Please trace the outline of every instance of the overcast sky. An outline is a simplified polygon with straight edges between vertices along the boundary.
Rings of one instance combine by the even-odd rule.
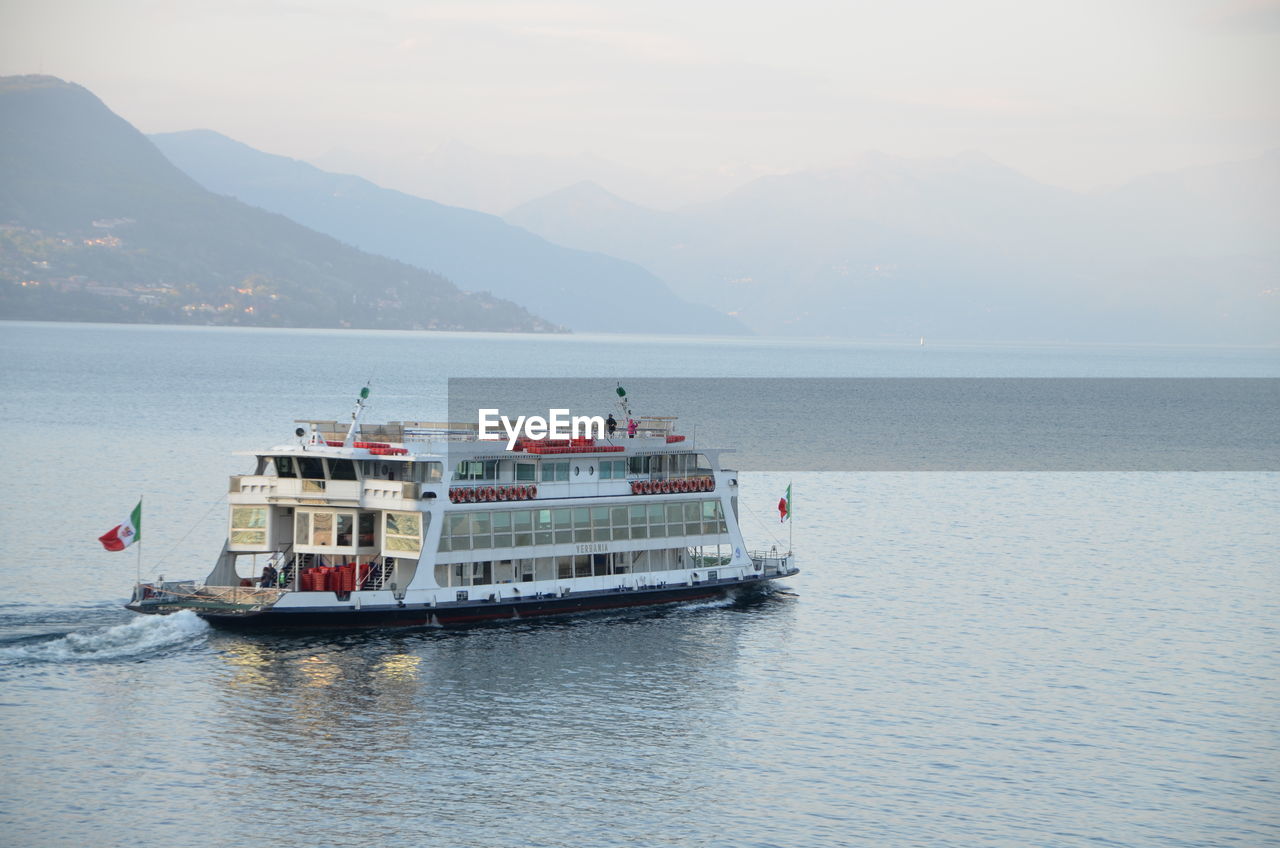
[[[313,159],[338,149],[392,156],[434,148],[449,138],[503,153],[571,154],[585,152],[643,169],[794,169],[832,165],[868,149],[915,157],[978,150],[1046,182],[1079,189],[1111,184],[1140,173],[1253,156],[1280,143],[1280,0],[1114,0],[926,2],[915,0],[745,2],[650,0],[643,2],[330,2],[326,0],[110,0],[0,0],[0,74],[47,73],[83,84],[145,133],[209,127],[266,151]]]

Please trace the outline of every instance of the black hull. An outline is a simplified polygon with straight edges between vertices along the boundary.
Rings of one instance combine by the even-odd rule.
[[[567,595],[537,598],[443,603],[433,606],[426,604],[404,604],[354,609],[350,606],[300,609],[272,608],[246,613],[201,610],[196,613],[211,625],[220,629],[243,632],[288,631],[321,631],[368,628],[392,628],[438,626],[446,627],[558,616],[722,598],[734,592],[759,590],[767,582],[765,578],[640,590],[571,593]]]

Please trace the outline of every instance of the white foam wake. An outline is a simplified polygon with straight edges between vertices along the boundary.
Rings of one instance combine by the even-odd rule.
[[[171,647],[193,643],[204,638],[210,627],[190,610],[168,615],[144,615],[124,624],[98,630],[70,633],[60,638],[44,642],[0,648],[0,660],[8,662],[53,662],[110,660],[139,655]]]

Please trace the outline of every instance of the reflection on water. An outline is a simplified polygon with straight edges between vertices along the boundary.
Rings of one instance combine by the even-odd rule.
[[[563,815],[600,813],[601,805],[633,806],[639,797],[694,817],[708,786],[688,766],[724,758],[739,730],[729,717],[741,696],[742,662],[786,639],[794,598],[763,599],[748,604],[626,613],[455,631],[378,632],[326,637],[216,635],[209,646],[224,672],[205,709],[218,729],[221,767],[254,796],[271,800],[296,796],[301,779],[307,796],[326,799],[335,839],[370,798],[416,798],[411,805],[379,805],[379,816],[399,829],[453,822],[474,835],[498,824],[494,814],[535,817],[522,833],[563,833]],[[245,837],[262,838],[261,821],[254,829],[237,822]],[[579,789],[565,796],[566,779]]]

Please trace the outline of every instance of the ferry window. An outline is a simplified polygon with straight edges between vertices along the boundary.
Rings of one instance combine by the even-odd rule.
[[[629,471],[631,475],[646,475],[649,471],[649,456],[633,456],[628,459],[629,465]]]
[[[557,578],[562,579],[567,579],[573,577],[573,557],[569,556],[561,556],[556,558],[557,566]]]
[[[532,515],[530,510],[518,510],[512,513],[513,528],[515,536],[514,541],[516,547],[532,545]]]
[[[300,471],[300,476],[305,479],[324,479],[325,475],[324,473],[323,462],[321,458],[308,456],[309,457],[297,457]]]
[[[359,517],[359,537],[358,544],[362,547],[368,547],[374,545],[375,521],[375,513],[362,513]]]
[[[439,462],[429,462],[420,464],[425,467],[423,470],[423,477],[419,482],[436,483],[443,481],[443,464]]]
[[[471,525],[472,549],[487,549],[493,546],[491,531],[490,512],[472,512]]]
[[[686,535],[696,535],[701,533],[700,506],[698,502],[689,502],[684,505],[684,531]]]
[[[352,547],[353,516],[345,513],[339,513],[337,516],[337,527],[336,544],[340,547]]]
[[[389,550],[412,552],[417,553],[421,548],[424,527],[422,514],[414,512],[386,512],[385,517],[384,533],[385,547]]]
[[[702,501],[702,532],[705,534],[714,534],[719,532],[720,519],[719,510],[719,502],[714,500]]]
[[[540,509],[534,511],[535,527],[535,544],[552,544],[552,511],[549,509]]]
[[[591,555],[578,555],[574,557],[575,577],[588,577],[592,576],[591,565]]]
[[[644,505],[634,505],[629,508],[630,511],[631,525],[630,537],[634,539],[642,539],[648,537],[646,515],[646,509]]]
[[[592,541],[590,526],[590,509],[584,507],[574,508],[574,541],[579,543]]]
[[[674,523],[678,524],[683,522],[683,514],[682,505],[678,503],[666,504],[666,519],[668,523]]]
[[[456,468],[454,476],[454,480],[496,480],[498,464],[496,460],[481,461],[473,460],[459,462]]]
[[[355,471],[354,462],[348,459],[333,459],[331,458],[326,460],[329,472],[328,477],[334,480],[357,480]]]
[[[563,482],[569,480],[569,462],[548,462],[544,461],[542,464],[542,482],[548,482],[559,481]]]
[[[511,518],[511,512],[495,512],[492,517],[493,531],[493,547],[498,548],[512,547]]]
[[[521,482],[534,482],[536,479],[536,464],[527,462],[517,462],[515,465],[515,480]]]
[[[713,470],[707,457],[702,454],[697,454],[695,458],[695,470],[700,473],[707,474]]]
[[[231,530],[228,538],[232,545],[260,545],[265,546],[266,542],[267,507],[233,507],[231,511]]]
[[[648,507],[649,519],[649,533],[651,538],[664,538],[667,534],[666,530],[665,513],[661,504],[655,504]]]
[[[609,541],[611,536],[610,531],[610,509],[607,507],[591,507],[594,541]]]
[[[293,478],[297,476],[292,457],[277,456],[273,458],[277,476],[284,478]]]
[[[553,510],[553,522],[555,530],[555,542],[558,544],[565,543],[569,543],[573,541],[572,519],[572,510],[568,508],[560,508]]]
[[[315,546],[333,546],[333,513],[322,512],[312,514],[313,531],[311,544]]]
[[[299,512],[295,514],[295,544],[300,545],[305,545],[309,544],[310,534],[310,513]]]
[[[625,479],[626,475],[626,460],[605,460],[600,463],[600,475],[601,479]]]

